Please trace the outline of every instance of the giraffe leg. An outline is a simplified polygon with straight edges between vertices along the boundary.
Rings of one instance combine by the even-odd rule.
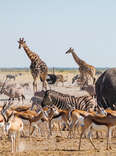
[[[40,76],[42,80],[42,91],[43,89],[47,90],[47,85],[46,78],[47,74],[43,73],[45,74],[41,74]]]
[[[33,85],[33,89],[34,93],[37,92],[37,78],[38,77],[34,78]]]
[[[47,89],[47,84],[46,79],[43,83],[43,89],[44,87],[46,91]]]

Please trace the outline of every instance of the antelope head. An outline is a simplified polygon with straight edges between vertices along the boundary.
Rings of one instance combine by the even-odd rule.
[[[23,40],[25,39],[24,38],[20,38],[19,41],[17,41],[19,44],[19,48],[20,50],[22,46],[23,48],[23,45],[27,42]]]
[[[12,121],[14,117],[14,113],[12,112],[7,118],[7,120],[5,122],[5,130],[7,134],[11,126],[11,121]]]
[[[74,52],[74,49],[72,48],[68,48],[70,49],[66,51],[65,54],[68,54]]]
[[[59,111],[57,107],[53,105],[51,108],[51,112],[52,110],[54,115],[59,115]]]
[[[107,113],[103,107],[101,107],[97,104],[94,109],[95,112],[103,115],[107,116]]]
[[[7,122],[6,112],[8,109],[13,103],[12,104],[10,100],[7,104],[7,102],[4,102],[4,104],[2,108],[1,113],[3,117],[5,122]]]
[[[48,114],[47,117],[49,114],[53,114],[51,115],[54,116],[60,115],[58,114],[60,113],[57,107],[53,105],[49,106],[47,106],[48,108],[49,109],[45,112]]]

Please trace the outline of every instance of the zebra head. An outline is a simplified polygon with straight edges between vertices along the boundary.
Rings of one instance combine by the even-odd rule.
[[[52,101],[50,94],[50,90],[47,90],[47,92],[46,90],[43,98],[43,102],[42,100],[41,105],[43,107],[47,105],[50,105]]]

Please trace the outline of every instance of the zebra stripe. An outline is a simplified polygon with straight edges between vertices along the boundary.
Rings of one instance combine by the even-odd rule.
[[[96,100],[94,99],[90,96],[83,96],[77,97],[66,94],[61,93],[53,90],[47,90],[45,93],[42,103],[42,107],[46,106],[47,105],[52,105],[50,106],[55,105],[57,108],[58,106],[58,109],[66,110],[77,109],[81,110],[88,111],[92,108],[93,110],[97,105]]]

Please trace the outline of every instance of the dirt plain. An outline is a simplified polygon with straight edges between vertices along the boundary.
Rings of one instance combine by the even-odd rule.
[[[53,135],[49,138],[47,137],[48,135],[48,131],[46,127],[47,126],[42,123],[40,125],[42,135],[39,133],[34,133],[29,139],[28,134],[28,124],[26,123],[24,128],[26,137],[21,137],[19,141],[18,140],[17,151],[16,153],[11,153],[11,140],[4,136],[4,135],[1,129],[0,130],[0,156],[8,156],[12,155],[17,156],[99,156],[116,156],[116,139],[114,136],[112,139],[112,150],[109,151],[105,150],[106,146],[106,133],[102,134],[104,135],[98,139],[97,140],[93,134],[93,141],[98,149],[100,149],[98,151],[94,151],[94,150],[90,143],[87,139],[83,138],[82,141],[81,151],[78,151],[79,134],[76,135],[76,138],[71,139],[67,138],[68,132],[66,131],[58,132],[60,131],[53,131]],[[66,93],[77,96],[83,95],[88,93],[81,91],[80,91],[79,87],[74,84],[74,85],[71,84],[71,80],[74,75],[70,73],[65,73],[64,76],[66,80],[67,78],[67,82],[64,83],[64,87],[60,82],[57,86],[51,86],[52,89],[59,91],[63,93]],[[30,104],[30,100],[33,95],[32,84],[32,78],[29,72],[23,72],[21,76],[17,76],[15,82],[16,83],[21,84],[19,83],[29,82],[30,84],[30,89],[26,90],[25,91],[26,101],[25,99],[24,105],[26,105]],[[9,98],[8,97],[4,95],[0,95],[0,104],[3,105],[4,101],[5,101]],[[0,80],[3,82],[7,73],[2,72]],[[39,89],[40,91],[41,89],[41,83],[38,79]],[[15,105],[21,105],[23,104],[15,101]],[[11,80],[10,83],[14,83],[14,80]]]

